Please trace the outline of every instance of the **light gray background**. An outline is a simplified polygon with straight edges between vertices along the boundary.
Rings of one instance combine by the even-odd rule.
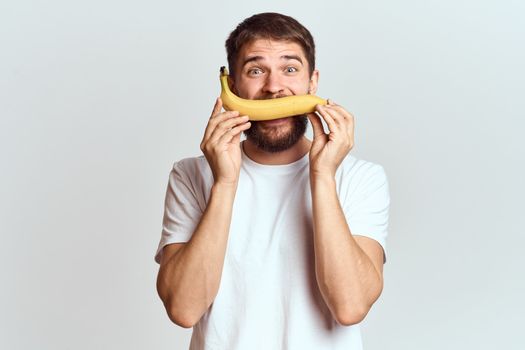
[[[276,10],[293,16],[309,28],[318,42],[319,96],[330,97],[356,115],[356,156],[384,165],[389,177],[392,198],[388,261],[385,270],[386,285],[382,297],[364,322],[363,333],[366,349],[523,349],[524,301],[523,253],[524,143],[524,9],[523,1],[330,1],[251,4],[245,1],[211,3],[163,1],[9,1],[0,3],[0,231],[0,349],[186,349],[191,331],[171,324],[154,289],[158,265],[152,261],[160,236],[164,194],[171,165],[178,159],[199,154],[200,139],[219,89],[218,68],[225,63],[224,40],[237,23],[252,13]]]

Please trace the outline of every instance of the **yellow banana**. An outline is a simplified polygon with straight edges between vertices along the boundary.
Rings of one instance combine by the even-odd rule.
[[[248,115],[250,120],[255,121],[270,120],[304,114],[314,112],[316,104],[326,105],[328,101],[314,95],[300,95],[288,96],[280,98],[261,100],[255,100],[243,99],[235,95],[229,88],[228,81],[228,70],[223,66],[220,70],[221,95],[220,96],[225,110],[230,111],[232,110],[237,111],[242,115]]]

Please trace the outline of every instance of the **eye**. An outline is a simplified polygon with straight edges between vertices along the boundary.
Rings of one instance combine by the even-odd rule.
[[[299,70],[295,67],[289,66],[290,67],[286,67],[285,71],[288,73],[293,73],[298,71]]]
[[[248,70],[248,74],[251,75],[258,75],[262,73],[262,70],[259,68],[251,68]]]

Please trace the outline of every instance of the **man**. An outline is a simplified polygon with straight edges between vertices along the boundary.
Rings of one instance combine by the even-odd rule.
[[[204,156],[186,159],[176,162],[170,175],[166,198],[162,237],[155,258],[160,265],[157,288],[171,321],[183,327],[194,327],[190,349],[362,349],[359,325],[381,293],[383,282],[382,272],[389,205],[388,183],[383,168],[379,165],[357,159],[349,154],[354,142],[354,117],[342,107],[332,102],[325,106],[318,105],[314,114],[253,123],[235,111],[222,111],[221,99],[217,99],[203,137],[201,148]],[[315,45],[309,31],[291,17],[273,13],[262,13],[246,19],[230,35],[226,42],[230,75],[230,89],[244,99],[265,99],[316,92],[319,74],[315,67]],[[304,136],[308,119],[313,126],[313,141]],[[322,120],[326,122],[329,132],[324,132]],[[240,141],[243,131],[247,140]]]

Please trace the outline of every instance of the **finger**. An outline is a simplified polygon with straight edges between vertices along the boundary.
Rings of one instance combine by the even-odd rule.
[[[249,129],[251,127],[251,123],[250,122],[246,122],[246,123],[241,124],[234,127],[228,130],[222,135],[221,135],[219,139],[218,137],[217,144],[223,144],[232,143],[237,144],[241,141],[240,140],[241,133],[245,130]]]
[[[222,106],[222,99],[219,97],[218,96],[216,100],[210,118],[214,118],[216,116],[221,112]]]
[[[244,124],[248,122],[248,116],[240,116],[233,118],[229,119],[222,122],[215,128],[210,136],[209,141],[213,143],[217,141],[223,135],[228,132],[233,128],[239,125]]]
[[[211,140],[219,138],[220,136],[234,127],[240,124],[242,124],[248,122],[248,116],[237,116],[239,117],[234,117],[223,121],[218,124],[217,125],[210,136]]]
[[[239,113],[240,112],[234,111],[227,111],[225,112],[219,113],[218,115],[214,116],[211,117],[206,127],[203,139],[203,141],[205,141],[209,139],[219,124],[224,121],[229,119],[238,117]]]
[[[355,117],[344,108],[341,106],[336,104],[332,104],[331,107],[332,108],[336,110],[340,113],[346,118],[344,119],[349,119],[353,120],[354,118]]]
[[[240,143],[242,131],[249,129],[251,127],[251,123],[245,128],[247,129],[242,130],[239,133],[235,134],[230,142],[233,144],[238,145],[240,145]]]
[[[349,136],[353,135],[354,129],[355,119],[354,121],[354,116],[345,110],[342,106],[336,105],[332,105],[328,110],[336,111],[338,117],[335,117],[335,114],[331,114],[334,118],[339,124],[342,130],[345,130],[346,132]]]
[[[323,118],[327,124],[330,132],[336,132],[340,129],[339,128],[333,117],[328,113],[328,107],[319,105],[318,106],[317,104],[316,109]]]
[[[344,108],[336,104],[332,104],[326,107],[327,112],[335,121],[339,125],[343,136],[344,134],[347,142],[348,140],[350,149],[353,147],[354,139],[354,120],[353,115],[347,112]],[[340,140],[344,140],[341,137]]]
[[[307,116],[310,121],[312,125],[314,136],[314,138],[318,137],[325,134],[321,119],[317,114],[313,113],[308,113]]]
[[[350,141],[353,145],[355,124],[355,120],[354,116],[341,106],[337,104],[332,100],[328,99],[327,111],[333,111],[331,112],[337,111],[337,114],[332,113],[330,114],[347,134]],[[342,115],[342,119],[337,117]]]
[[[349,123],[349,122],[337,107],[333,105],[329,106],[328,105],[327,111],[334,120],[339,127],[341,129],[345,129]]]

